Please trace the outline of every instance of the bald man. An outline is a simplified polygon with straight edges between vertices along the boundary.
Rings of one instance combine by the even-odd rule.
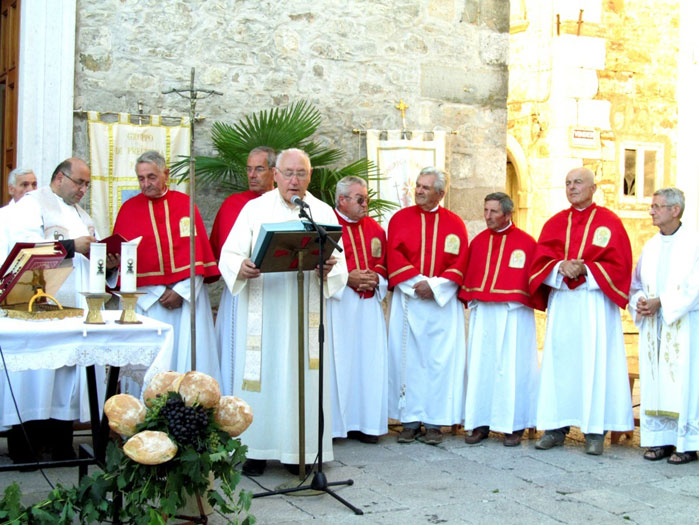
[[[570,426],[578,426],[585,436],[585,453],[595,455],[602,454],[605,431],[626,431],[634,428],[620,311],[628,302],[632,265],[630,242],[621,220],[611,211],[594,203],[593,196],[596,190],[593,173],[587,168],[575,168],[567,174],[565,184],[567,198],[571,206],[555,215],[544,224],[534,255],[529,281],[530,293],[544,292],[548,297],[548,312],[537,411],[537,427],[546,431],[536,444],[536,448],[545,450],[562,445]]]

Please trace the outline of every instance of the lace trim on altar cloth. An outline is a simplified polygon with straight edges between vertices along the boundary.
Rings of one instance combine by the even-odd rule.
[[[49,350],[19,354],[4,354],[8,370],[13,371],[47,369],[55,369],[68,366],[108,365],[122,367],[138,365],[145,367],[149,367],[156,357],[161,348],[160,344],[134,346],[133,344],[111,344],[107,346],[86,345],[82,346],[68,345],[64,347],[53,347]]]

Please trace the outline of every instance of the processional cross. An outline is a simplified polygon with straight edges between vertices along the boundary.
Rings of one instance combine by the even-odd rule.
[[[170,94],[174,93],[190,101],[189,117],[190,129],[189,181],[190,185],[190,206],[189,210],[190,222],[190,229],[189,233],[190,245],[190,318],[191,344],[191,369],[196,371],[196,319],[195,284],[196,269],[195,248],[196,234],[195,229],[196,225],[195,214],[195,174],[194,151],[194,127],[196,103],[198,99],[204,99],[216,95],[222,95],[222,93],[214,90],[197,89],[194,84],[195,68],[191,67],[190,88],[175,88],[163,92],[163,94]]]

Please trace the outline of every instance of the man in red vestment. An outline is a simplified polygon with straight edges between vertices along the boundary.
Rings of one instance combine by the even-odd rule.
[[[468,262],[468,239],[463,219],[438,205],[446,193],[447,175],[437,168],[424,168],[416,180],[415,205],[398,211],[389,222],[387,258],[390,288],[394,290],[389,325],[389,417],[400,420],[404,425],[397,440],[401,443],[413,442],[420,434],[420,422],[425,424],[424,443],[436,445],[443,441],[440,427],[462,423],[464,410],[465,340],[463,307],[456,297]]]
[[[221,249],[240,211],[247,202],[273,189],[274,185],[274,168],[276,161],[276,150],[265,146],[260,146],[251,150],[248,156],[246,170],[249,190],[230,195],[222,204],[213,223],[210,239],[212,249],[217,261],[220,257]]]
[[[542,291],[549,296],[547,326],[537,412],[537,427],[546,431],[535,447],[549,449],[563,444],[569,425],[579,426],[585,436],[585,453],[596,455],[602,454],[605,431],[624,431],[634,428],[622,327],[619,309],[627,304],[631,278],[632,258],[629,239],[621,221],[613,212],[594,203],[593,196],[596,189],[593,172],[585,168],[575,168],[566,175],[566,195],[572,207],[556,214],[544,225],[537,245],[529,279],[530,293]]]
[[[529,269],[537,241],[512,223],[513,202],[507,194],[498,192],[485,196],[484,215],[487,229],[475,237],[469,247],[469,262],[459,298],[470,307],[466,402],[464,428],[473,432],[464,439],[469,444],[475,444],[487,438],[491,429],[505,434],[504,446],[519,446],[524,429],[535,426],[538,365],[534,308],[545,309],[543,293],[531,295],[528,288]]]
[[[212,249],[216,259],[220,259],[221,249],[227,238],[242,208],[249,202],[274,188],[274,168],[276,164],[276,150],[265,146],[261,146],[251,150],[248,156],[246,169],[249,189],[243,192],[232,194],[224,201],[215,219],[210,237]],[[222,381],[220,385],[223,395],[232,395],[235,357],[233,326],[234,311],[237,303],[237,298],[232,295],[228,288],[224,287],[222,292],[215,324],[215,328],[219,351]]]
[[[189,198],[186,194],[168,189],[169,171],[162,156],[157,151],[147,151],[136,160],[136,171],[141,193],[123,203],[116,218],[114,232],[129,240],[142,236],[137,255],[137,284],[139,292],[145,292],[138,300],[138,312],[172,325],[175,336],[174,347],[176,351],[170,368],[183,373],[191,368],[190,310],[192,301],[189,278],[190,270],[190,231]],[[196,368],[220,381],[220,370],[210,302],[206,283],[215,282],[220,276],[199,211],[195,209],[196,242],[195,247],[196,271],[195,298],[197,338],[196,343]]]
[[[349,175],[338,182],[336,188],[336,213],[339,222],[343,227],[342,238],[348,270],[348,286],[328,300],[328,311],[333,341],[330,357],[330,377],[333,413],[332,421],[333,437],[357,439],[365,443],[377,443],[379,435],[387,433],[387,346],[385,319],[381,303],[387,292],[386,237],[383,228],[368,215],[368,194],[366,180]],[[347,330],[348,322],[358,330]]]

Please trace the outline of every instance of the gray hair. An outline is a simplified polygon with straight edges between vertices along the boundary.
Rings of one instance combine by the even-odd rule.
[[[419,173],[418,177],[425,175],[434,175],[435,177],[434,189],[439,192],[440,191],[446,192],[447,187],[448,183],[448,177],[446,173],[442,170],[438,168],[434,167],[425,167]]]
[[[304,151],[300,149],[296,148],[290,148],[280,152],[277,157],[275,167],[279,168],[278,167],[282,165],[284,157],[288,154],[293,153],[299,154],[305,161],[305,162],[310,173],[311,167],[311,163],[309,155]]]
[[[678,205],[680,207],[680,211],[679,218],[681,218],[683,214],[685,206],[685,200],[684,193],[680,189],[673,187],[669,187],[660,189],[654,192],[653,196],[659,196],[664,197],[667,205],[672,206]]]
[[[147,151],[139,156],[135,164],[135,169],[137,169],[138,165],[144,163],[148,163],[156,165],[160,171],[164,171],[166,167],[166,162],[163,156],[158,152],[154,150],[150,150],[152,151]]]
[[[364,188],[368,187],[366,181],[362,178],[355,176],[346,176],[337,182],[335,193],[335,200],[336,206],[339,205],[340,196],[349,196],[349,189],[352,185],[357,184],[361,185]]]
[[[509,195],[503,192],[495,192],[487,195],[484,200],[485,202],[490,201],[498,201],[504,214],[509,214],[513,212],[514,208],[514,204],[512,200]]]
[[[268,166],[269,169],[275,167],[277,158],[277,152],[273,148],[266,146],[258,146],[250,151],[249,156],[258,153],[262,153],[266,154]]]
[[[11,171],[8,177],[8,185],[14,187],[16,184],[17,177],[29,174],[33,174],[35,172],[31,169],[21,168],[16,168]]]

